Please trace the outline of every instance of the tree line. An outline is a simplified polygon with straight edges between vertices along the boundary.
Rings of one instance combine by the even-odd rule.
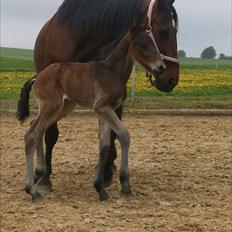
[[[212,46],[210,46],[206,48],[201,52],[201,58],[211,59],[215,59],[217,56],[217,54],[215,48]],[[181,58],[186,58],[187,56],[186,52],[183,50],[179,50],[178,52],[178,56]],[[227,57],[224,53],[220,53],[219,55],[219,59],[232,59],[232,57],[228,56]]]

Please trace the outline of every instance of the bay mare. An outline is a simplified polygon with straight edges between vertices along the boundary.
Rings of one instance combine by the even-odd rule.
[[[122,187],[121,191],[125,194],[130,194],[131,190],[129,182],[128,159],[128,153],[130,142],[130,136],[115,111],[122,103],[124,90],[126,86],[129,76],[124,74],[126,70],[131,67],[134,58],[142,65],[150,71],[159,73],[165,70],[163,62],[160,55],[146,33],[142,30],[138,30],[126,34],[105,60],[97,62],[79,63],[60,63],[52,64],[38,74],[35,79],[27,81],[21,93],[21,98],[18,105],[18,118],[22,123],[29,115],[29,94],[31,87],[38,102],[39,107],[38,114],[25,136],[26,166],[27,170],[25,191],[31,195],[34,202],[42,199],[42,195],[37,190],[34,184],[33,161],[35,149],[37,152],[37,158],[40,162],[39,171],[46,174],[46,167],[44,159],[43,146],[43,137],[47,128],[61,119],[70,113],[76,104],[79,104],[93,108],[99,117],[100,127],[100,154],[94,181],[94,186],[99,194],[100,200],[107,200],[109,197],[104,187],[104,171],[108,153],[110,148],[110,137],[111,129],[116,134],[121,146],[121,157],[120,180]],[[150,48],[143,52],[137,44],[145,44]]]
[[[148,20],[147,16],[148,10],[151,0],[132,0],[128,1],[122,0],[65,0],[53,17],[44,25],[39,34],[35,43],[34,54],[35,65],[37,74],[51,64],[58,62],[84,62],[100,60],[108,55],[115,43],[114,41],[120,37],[124,33],[131,30],[135,27],[144,28],[148,26]],[[177,45],[176,34],[178,22],[176,12],[173,6],[174,0],[156,0],[151,13],[151,31],[154,36],[161,53],[177,58]],[[41,185],[49,191],[51,188],[50,176],[52,172],[52,166],[51,161],[53,148],[57,141],[59,132],[56,122],[46,130],[45,139],[46,150],[45,151],[46,173],[41,173],[37,167],[35,170],[36,179],[41,181],[37,184]],[[173,62],[164,61],[167,68],[165,73],[155,75],[154,86],[161,91],[169,92],[177,85],[179,77],[179,66]],[[104,182],[110,182],[112,178],[114,163],[116,156],[116,151],[114,142],[115,138],[115,133],[111,132],[111,137],[109,153],[107,157],[104,174]],[[123,69],[122,76],[127,75],[128,78],[131,72],[132,63],[127,70]],[[122,111],[122,105],[115,110],[120,119]],[[139,44],[141,50],[145,50],[148,48],[143,44]],[[124,93],[124,99],[126,99],[126,90]],[[46,86],[46,80],[43,85]]]

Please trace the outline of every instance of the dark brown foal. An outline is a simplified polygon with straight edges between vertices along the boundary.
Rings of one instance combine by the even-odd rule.
[[[131,190],[129,182],[128,165],[128,153],[130,142],[130,137],[128,132],[122,124],[115,112],[122,102],[124,90],[128,80],[128,75],[123,75],[128,68],[128,66],[132,66],[133,57],[148,70],[154,72],[164,71],[165,67],[160,55],[155,49],[156,48],[149,37],[143,30],[139,30],[132,33],[127,33],[121,40],[106,59],[100,62],[78,63],[59,63],[51,65],[26,84],[27,88],[26,92],[28,93],[31,85],[39,106],[39,111],[38,115],[25,136],[25,147],[27,162],[27,168],[26,191],[31,194],[33,200],[37,200],[41,198],[40,194],[36,189],[34,184],[33,167],[33,154],[37,148],[38,159],[41,161],[40,171],[45,173],[46,167],[43,159],[42,138],[47,128],[69,114],[77,103],[79,104],[90,107],[98,114],[100,121],[100,154],[94,181],[94,186],[99,194],[101,200],[105,200],[109,198],[104,188],[104,169],[107,158],[106,155],[110,147],[110,131],[113,130],[117,136],[121,146],[121,157],[120,180],[122,187],[121,193],[130,194]],[[150,44],[151,49],[140,50],[138,44]],[[22,109],[18,109],[19,115]]]

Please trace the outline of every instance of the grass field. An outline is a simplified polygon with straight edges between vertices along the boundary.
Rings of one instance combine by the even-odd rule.
[[[33,56],[33,50],[22,49],[12,48],[0,48],[1,59],[0,66],[0,71],[12,71],[19,70],[34,71]]]
[[[173,92],[166,94],[155,90],[146,80],[144,71],[140,66],[136,66],[136,71],[134,74],[136,81],[136,98],[134,99],[133,106],[137,108],[232,108],[232,71],[231,60],[214,60],[191,58],[181,59],[181,72],[179,85]],[[1,48],[0,81],[0,99],[12,99],[14,100],[18,98],[20,89],[25,81],[34,75],[34,68],[32,56],[33,50]],[[128,95],[131,96],[131,79],[128,84]],[[131,100],[129,99],[126,106],[131,107]]]

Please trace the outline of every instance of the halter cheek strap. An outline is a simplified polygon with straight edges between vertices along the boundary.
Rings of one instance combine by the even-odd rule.
[[[170,61],[171,62],[175,63],[179,65],[179,60],[173,57],[167,56],[162,54],[159,49],[154,37],[153,33],[152,32],[152,25],[151,27],[152,15],[153,7],[156,2],[156,0],[151,0],[150,4],[149,5],[147,16],[148,20],[148,25],[146,29],[146,32],[149,37],[150,37],[153,42],[157,52],[160,54],[162,60]]]

